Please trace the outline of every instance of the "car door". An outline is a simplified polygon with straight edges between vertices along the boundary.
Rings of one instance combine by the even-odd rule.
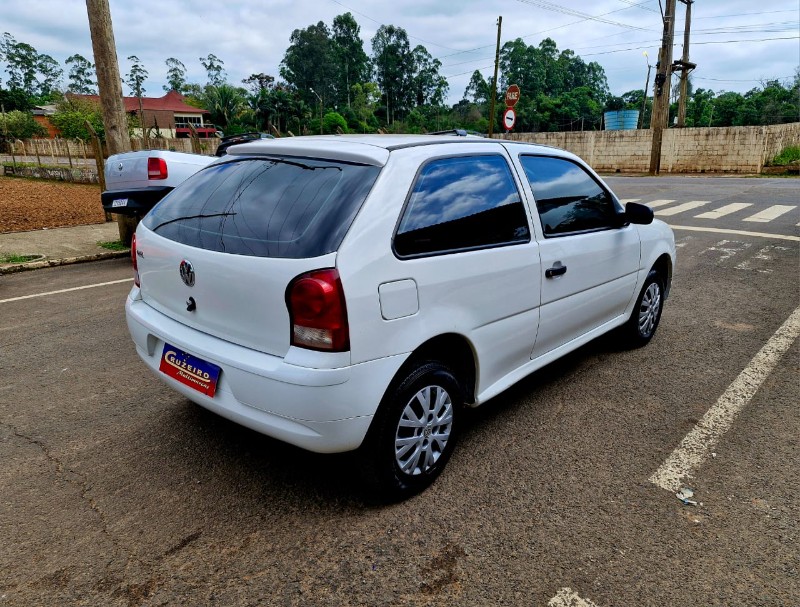
[[[608,190],[580,163],[569,158],[522,154],[519,161],[533,193],[539,229],[541,264],[541,293],[540,326],[531,358],[536,358],[561,347],[569,350],[576,345],[571,342],[600,333],[618,323],[634,293],[640,261],[640,241],[638,230],[633,225],[620,225],[618,214],[622,209]]]

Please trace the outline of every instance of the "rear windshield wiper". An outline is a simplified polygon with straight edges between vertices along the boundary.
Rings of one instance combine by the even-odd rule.
[[[200,219],[207,218],[217,217],[232,216],[238,214],[235,212],[220,212],[222,213],[204,214],[199,214],[179,217],[168,220],[158,224],[152,230],[154,232],[164,226],[175,222],[184,220],[200,218]]]

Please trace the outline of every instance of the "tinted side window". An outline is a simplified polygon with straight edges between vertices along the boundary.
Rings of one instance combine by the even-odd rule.
[[[433,161],[423,166],[414,185],[395,236],[395,250],[400,256],[442,252],[529,241],[530,237],[526,212],[507,163],[501,156],[486,155],[442,159]]]
[[[298,258],[319,256],[336,250],[380,171],[375,167],[301,158],[262,158],[238,160],[212,165],[192,176],[162,200],[143,220],[145,226],[162,236],[189,246],[234,254],[264,257]]]
[[[581,166],[568,160],[558,158],[538,156],[522,156],[520,159],[533,191],[545,236],[591,230],[604,229],[618,226],[614,200]]]

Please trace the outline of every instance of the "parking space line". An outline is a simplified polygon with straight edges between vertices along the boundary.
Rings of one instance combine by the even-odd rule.
[[[123,283],[130,282],[134,279],[131,278],[127,278],[125,279],[93,284],[47,292],[28,295],[0,300],[0,304],[7,303],[29,299],[53,295],[75,291]]]
[[[651,482],[664,489],[673,492],[678,491],[686,480],[691,477],[719,440],[731,427],[736,417],[749,402],[800,333],[800,307],[798,307],[772,336],[718,400],[650,478]]]
[[[597,607],[596,604],[586,599],[583,599],[569,587],[565,587],[558,591],[558,593],[547,603],[548,607]]]
[[[663,209],[655,212],[656,215],[661,216],[670,216],[690,210],[709,204],[711,201],[704,201],[696,200],[684,203],[668,209]]]
[[[673,230],[682,230],[704,232],[723,234],[742,236],[746,236],[777,239],[781,240],[796,241],[800,242],[800,237],[796,236],[775,234],[768,233],[718,228],[706,227],[684,226],[669,224]]]
[[[715,210],[696,215],[695,218],[706,219],[718,219],[724,216],[731,214],[748,207],[752,206],[752,203],[732,203]]]
[[[794,205],[774,205],[742,220],[744,221],[751,222],[760,222],[764,223],[769,222],[796,208]]]

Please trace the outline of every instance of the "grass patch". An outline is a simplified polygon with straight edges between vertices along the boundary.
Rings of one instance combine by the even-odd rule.
[[[117,241],[97,242],[98,246],[108,250],[115,251],[127,251],[131,248],[122,243],[122,241],[118,240]]]
[[[37,259],[41,258],[41,255],[21,255],[13,253],[8,253],[4,254],[0,254],[0,264],[8,264],[25,263]]]
[[[790,146],[782,150],[781,153],[773,158],[770,164],[772,166],[786,166],[794,162],[800,161],[800,146]]]

